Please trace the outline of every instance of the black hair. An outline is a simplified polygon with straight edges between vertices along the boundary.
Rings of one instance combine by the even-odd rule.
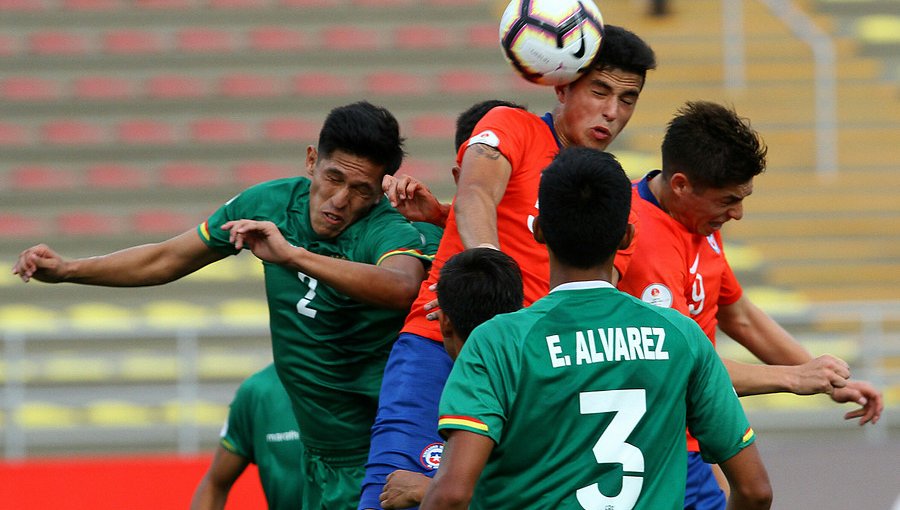
[[[442,311],[447,317],[460,337],[465,340],[477,326],[498,314],[516,311],[523,306],[524,294],[521,273],[518,265],[511,257],[500,251],[489,248],[472,248],[458,253],[450,258],[442,268],[437,285],[437,293]]]
[[[644,40],[632,32],[620,26],[605,24],[600,49],[591,66],[596,69],[618,69],[639,75],[645,80],[647,71],[656,68],[656,59],[654,51]]]
[[[403,144],[404,140],[399,134],[399,125],[396,119],[388,110],[365,101],[361,101],[332,109],[326,118],[319,135],[318,144],[318,151],[321,157],[329,158],[336,150],[366,159],[377,165],[385,166],[385,174],[392,175],[400,168],[404,155]]]
[[[708,188],[722,188],[746,183],[765,170],[767,147],[747,119],[741,118],[734,110],[712,102],[697,101],[685,103],[669,123],[662,144],[663,178],[668,179],[675,173],[684,173],[698,191]]]
[[[491,99],[476,103],[463,112],[457,117],[454,144],[454,148],[457,152],[465,142],[472,136],[474,128],[484,115],[494,108],[500,106],[522,109],[527,109],[522,105],[508,101],[496,99]]]
[[[539,189],[539,212],[538,222],[547,246],[561,263],[581,269],[595,268],[608,260],[616,251],[626,232],[631,201],[631,183],[617,160],[611,154],[584,147],[572,147],[562,150],[543,172]]]

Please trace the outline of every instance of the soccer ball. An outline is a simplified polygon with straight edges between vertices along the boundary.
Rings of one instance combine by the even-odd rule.
[[[512,0],[503,13],[499,29],[500,43],[506,58],[520,75],[531,82],[546,85],[564,85],[576,80],[589,66],[599,50],[603,32],[602,14],[592,0]]]

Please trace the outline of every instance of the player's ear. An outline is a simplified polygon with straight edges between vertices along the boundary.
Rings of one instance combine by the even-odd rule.
[[[540,217],[538,214],[534,219],[532,226],[533,230],[533,237],[536,242],[540,244],[546,244],[542,230],[540,226]]]
[[[566,94],[568,85],[555,85],[554,88],[557,98],[558,102],[562,104],[566,102]]]
[[[685,194],[692,192],[692,187],[689,178],[683,173],[679,172],[675,172],[669,180],[668,184],[673,193],[678,196],[682,196]]]
[[[627,224],[625,233],[618,247],[619,250],[623,250],[629,247],[633,241],[635,232],[634,224],[630,223]]]
[[[316,147],[310,144],[307,148],[307,153],[306,162],[307,172],[312,176],[317,161],[318,155]]]
[[[455,184],[458,185],[459,177],[461,169],[459,165],[454,165],[451,169],[452,176]]]

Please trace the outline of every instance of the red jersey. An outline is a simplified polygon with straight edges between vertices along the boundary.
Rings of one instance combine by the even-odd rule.
[[[460,148],[457,161],[461,161],[467,147],[475,143],[488,145],[498,150],[510,163],[511,171],[505,192],[496,210],[499,248],[517,262],[522,274],[526,306],[549,293],[549,260],[546,247],[533,239],[533,222],[538,213],[538,191],[541,173],[559,152],[559,145],[552,127],[552,119],[548,113],[542,118],[520,108],[496,107],[488,112],[477,124],[469,141]],[[441,269],[447,260],[464,249],[458,230],[455,212],[451,207],[442,239],[427,279],[421,284],[419,293],[401,331],[442,342],[438,321],[427,321],[424,305],[436,298],[436,293],[428,289],[436,283]],[[616,258],[616,268],[622,273],[627,264],[632,246]]]
[[[688,302],[688,309],[691,316],[700,326],[709,339],[715,344],[716,327],[718,322],[716,317],[719,306],[732,304],[742,296],[742,289],[727,261],[724,251],[720,231],[707,236],[701,244],[697,257],[691,267],[691,285],[687,296]]]

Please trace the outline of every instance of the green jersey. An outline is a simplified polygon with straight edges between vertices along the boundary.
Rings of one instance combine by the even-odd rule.
[[[296,270],[264,262],[265,281],[276,370],[289,395],[306,447],[328,451],[367,451],[384,367],[390,349],[405,316],[405,311],[380,308],[359,302]],[[321,255],[374,265],[393,255],[409,255],[428,260],[422,253],[423,245],[420,233],[383,198],[369,213],[349,226],[335,239],[321,239],[311,227],[309,211],[309,179],[298,177],[263,183],[250,188],[226,203],[198,227],[201,238],[213,249],[236,254],[227,232],[220,228],[226,221],[241,219],[272,221],[291,244]]]
[[[686,476],[686,422],[700,441],[702,453],[708,462],[725,461],[753,441],[753,435],[721,360],[696,323],[673,310],[654,307],[617,291],[605,282],[577,282],[561,285],[526,309],[496,317],[473,330],[450,374],[440,401],[439,430],[458,429],[489,436],[496,444],[475,489],[470,508],[599,509],[682,509]]]
[[[276,373],[274,366],[270,365],[242,382],[231,404],[227,421],[221,433],[221,445],[233,453],[247,459],[258,466],[259,476],[268,504],[270,510],[297,510],[301,500],[301,481],[303,477],[303,451],[297,424],[292,411],[290,400]]]

